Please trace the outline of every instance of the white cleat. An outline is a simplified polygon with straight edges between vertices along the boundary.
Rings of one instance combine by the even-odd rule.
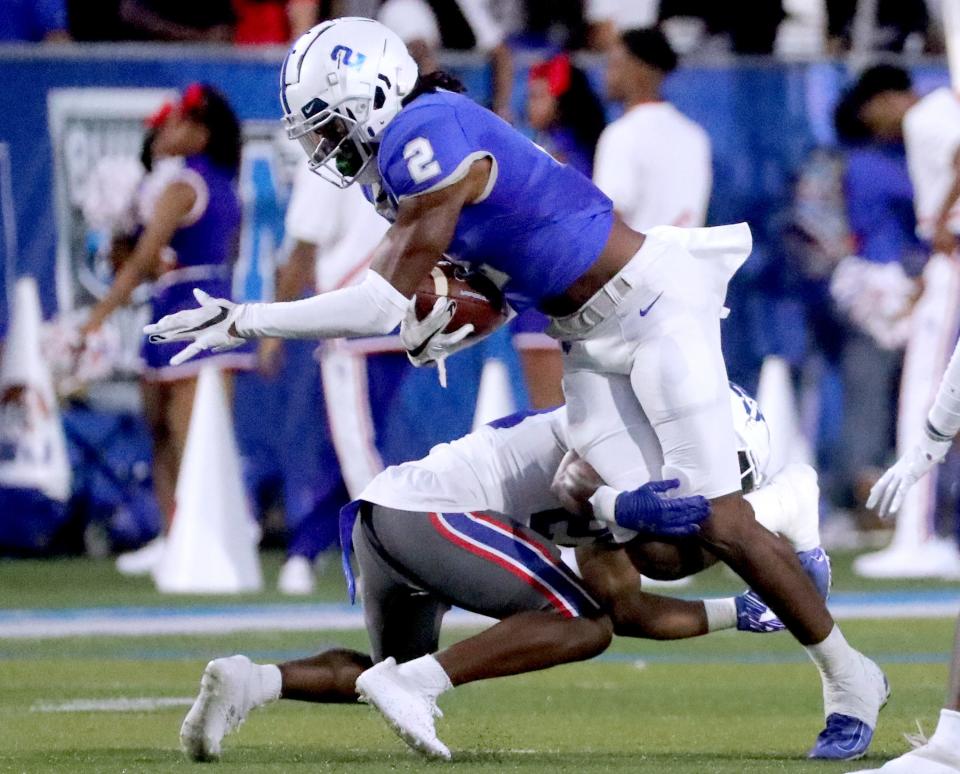
[[[861,577],[883,579],[941,578],[951,580],[960,579],[960,554],[954,540],[934,537],[917,546],[902,546],[892,545],[883,550],[858,556],[853,563],[854,572]]]
[[[850,774],[960,774],[960,752],[932,742],[928,743],[886,763],[878,769],[862,770]]]
[[[225,736],[240,726],[253,706],[250,685],[255,678],[254,665],[246,656],[236,655],[231,657],[216,659],[208,663],[201,679],[201,688],[197,698],[183,721],[180,732],[181,749],[194,761],[208,761],[219,759],[221,742]]]
[[[314,592],[316,579],[311,561],[306,556],[294,555],[287,559],[281,569],[278,579],[278,590],[285,595],[303,596],[309,595]]]
[[[116,569],[122,574],[128,576],[141,576],[150,574],[159,563],[163,555],[165,548],[166,538],[162,535],[147,543],[137,550],[126,552],[119,555],[116,560]]]
[[[356,688],[361,700],[373,705],[383,716],[387,722],[409,746],[429,757],[447,760],[451,759],[451,752],[437,737],[434,719],[442,716],[433,696],[413,680],[399,672],[395,659],[390,657],[363,672],[356,681]]]

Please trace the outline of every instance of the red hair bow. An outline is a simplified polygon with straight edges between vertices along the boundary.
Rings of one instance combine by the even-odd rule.
[[[546,80],[550,94],[556,99],[568,91],[571,83],[571,64],[569,55],[565,52],[555,56],[550,59],[531,68],[529,76],[530,80]]]

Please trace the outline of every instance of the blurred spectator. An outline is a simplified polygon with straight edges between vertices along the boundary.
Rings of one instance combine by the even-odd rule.
[[[231,107],[220,93],[208,85],[194,84],[187,88],[176,105],[168,104],[151,119],[155,130],[147,156],[151,160],[163,159],[163,173],[158,162],[140,194],[140,218],[143,228],[129,257],[124,260],[109,291],[92,310],[81,332],[85,335],[97,330],[116,308],[126,304],[134,290],[145,280],[154,279],[151,299],[153,323],[165,315],[196,305],[192,291],[198,287],[214,297],[227,298],[230,294],[232,269],[238,245],[241,210],[236,184],[241,152],[241,127]],[[141,352],[145,365],[142,388],[144,410],[153,440],[154,490],[168,526],[175,510],[175,493],[200,367],[211,363],[228,370],[252,366],[252,355],[241,351],[205,353],[185,364],[169,365],[174,350],[145,340]],[[162,554],[166,536],[162,535],[138,551],[118,557],[117,568],[128,574],[148,574]],[[232,379],[224,378],[228,394],[232,396]]]
[[[529,123],[536,133],[535,140],[551,155],[588,176],[592,175],[595,147],[605,124],[604,108],[591,86],[584,72],[572,64],[568,54],[563,53],[531,68],[529,75],[527,110]],[[528,310],[511,323],[513,345],[520,354],[532,407],[539,409],[563,403],[561,383],[562,360],[558,343],[545,334],[548,324],[547,317],[535,310]]]
[[[22,41],[27,42],[62,42],[71,40],[68,31],[67,12],[64,0],[4,0],[0,5],[0,42]]]
[[[699,226],[704,225],[712,184],[711,143],[704,129],[663,99],[661,89],[665,77],[677,67],[677,57],[663,33],[655,28],[625,31],[610,50],[606,71],[607,96],[624,104],[626,113],[603,131],[596,151],[594,181],[612,200],[617,211],[632,228],[643,231],[658,225]]]
[[[577,169],[588,177],[592,176],[594,155],[597,143],[606,123],[603,105],[593,90],[584,71],[572,64],[568,54],[563,53],[531,68],[529,74],[527,107],[529,124],[536,132],[536,141],[557,159]]]
[[[512,38],[512,43],[520,47],[538,49],[546,48],[572,50],[583,48],[587,43],[587,24],[584,17],[584,8],[581,0],[522,0],[519,15],[522,20]]]
[[[785,17],[782,0],[753,0],[753,2],[717,3],[712,0],[661,0],[659,20],[694,19],[702,21],[704,35],[718,37],[723,36],[729,40],[729,46],[735,53],[750,54],[770,54],[773,50],[779,26]]]
[[[135,32],[121,19],[120,10],[121,0],[67,0],[69,30],[73,39],[86,42],[109,41],[124,41],[135,37]]]
[[[873,40],[869,41],[869,48],[873,50],[902,51],[911,36],[926,38],[930,20],[929,11],[925,0],[876,0],[876,17],[871,26],[875,31]],[[857,0],[826,0],[827,12],[827,31],[829,47],[834,53],[850,50],[854,25],[858,5]]]
[[[845,145],[843,183],[845,206],[856,258],[845,258],[834,273],[830,292],[845,315],[847,332],[840,354],[840,369],[844,393],[842,425],[834,468],[838,490],[835,496],[840,502],[862,506],[869,488],[893,451],[896,398],[914,284],[906,276],[918,274],[926,259],[923,246],[917,237],[912,188],[902,139],[895,136],[875,137],[859,117],[863,90],[849,89],[834,110],[838,137]],[[910,82],[905,71],[893,69],[884,87],[909,92]]]
[[[943,86],[920,99],[904,70],[888,65],[880,65],[864,71],[846,97],[846,110],[851,125],[882,142],[904,142],[919,233],[929,244],[932,252],[922,270],[922,292],[912,309],[901,381],[896,440],[899,450],[912,448],[922,428],[931,399],[931,389],[942,372],[960,331],[960,265],[956,257],[957,235],[960,230],[957,202],[960,191],[960,100],[951,89]],[[937,498],[936,471],[932,471],[925,487],[914,487],[905,499],[898,518],[895,539],[886,550],[857,558],[854,570],[869,577],[915,577],[922,574],[934,576],[960,573],[960,560],[955,547],[940,540],[936,535]]]
[[[493,70],[493,86],[492,109],[507,120],[512,119],[511,100],[513,74],[512,56],[506,44],[504,31],[492,14],[487,0],[386,0],[378,14],[377,19],[394,31],[408,46],[423,73],[436,68],[435,53],[437,49],[458,50],[476,50],[489,55]]]
[[[133,37],[153,40],[191,42],[228,42],[232,40],[235,18],[230,0],[122,0],[119,7],[121,20],[132,30]]]
[[[651,27],[657,24],[660,4],[660,0],[585,0],[585,15],[589,28],[589,36],[591,48],[606,51],[614,45],[624,30]]]
[[[235,17],[234,41],[241,45],[284,44],[298,37],[318,21],[319,0],[233,0],[233,10]]]

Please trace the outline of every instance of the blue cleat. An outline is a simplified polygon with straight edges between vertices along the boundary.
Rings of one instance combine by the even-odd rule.
[[[797,552],[797,556],[805,572],[812,581],[824,600],[828,599],[832,583],[832,574],[830,558],[820,546],[808,551]]]
[[[873,729],[862,721],[848,715],[833,713],[827,717],[825,728],[820,732],[813,747],[808,753],[808,758],[830,760],[854,760],[864,756],[873,738]]]
[[[781,621],[753,590],[749,590],[735,598],[737,614],[737,630],[756,633],[768,633],[782,631],[786,628]]]
[[[760,633],[767,633],[785,630],[785,626],[754,590],[749,590],[735,598],[737,610],[737,629],[741,631]],[[832,582],[832,574],[829,555],[820,547],[808,551],[798,552],[797,556],[806,574],[811,578],[818,592],[824,599],[828,598]]]

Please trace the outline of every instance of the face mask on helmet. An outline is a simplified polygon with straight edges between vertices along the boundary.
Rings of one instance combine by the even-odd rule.
[[[375,153],[372,145],[363,139],[362,128],[357,113],[366,114],[367,107],[355,99],[349,100],[353,109],[344,102],[334,106],[327,106],[321,99],[316,99],[304,107],[303,112],[307,116],[301,120],[295,115],[287,115],[286,120],[288,137],[299,142],[307,155],[309,168],[330,182],[345,188],[359,178],[372,160]]]

